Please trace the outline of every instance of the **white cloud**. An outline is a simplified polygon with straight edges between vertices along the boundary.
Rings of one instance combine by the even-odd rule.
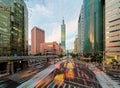
[[[29,10],[29,19],[30,17],[29,22],[29,43],[30,45],[31,35],[31,28],[32,30],[33,26],[37,26],[41,28],[46,31],[45,32],[46,38],[45,37],[46,42],[51,42],[56,41],[60,43],[61,41],[61,29],[62,17],[65,17],[66,31],[66,44],[67,48],[71,49],[72,47],[73,49],[74,42],[75,36],[76,38],[78,24],[77,21],[78,23],[78,18],[80,9],[79,6],[80,8],[80,3],[77,3],[81,1],[80,0],[76,0],[76,2],[72,1],[74,2],[69,2],[69,0],[62,1],[60,0],[55,1],[53,0],[45,0],[45,6],[44,4],[40,4],[39,1],[39,0],[37,1],[39,2],[35,4],[34,7],[30,8],[32,10]],[[70,7],[73,6],[72,8]],[[67,4],[69,5],[66,5]]]
[[[66,41],[67,49],[69,47],[73,49],[74,41],[76,35],[73,34],[77,34],[77,20],[75,19],[71,21],[65,23],[66,25]],[[55,28],[51,29],[52,30],[50,34],[49,32],[50,36],[46,36],[46,42],[49,42],[56,41],[60,43],[61,41],[61,24],[59,24],[59,26]],[[75,35],[73,37],[69,37],[72,35]],[[56,22],[56,24],[57,24],[57,23]]]
[[[48,8],[47,9],[44,5],[36,4],[35,8],[32,9],[38,14],[41,14],[45,16],[49,17],[53,14],[52,13]]]
[[[75,37],[71,37],[73,38],[69,38],[66,43],[67,46],[65,47],[68,49],[74,49],[74,43]]]
[[[50,34],[49,32],[50,36],[46,36],[46,42],[50,42],[57,41],[59,44],[61,40],[61,29],[58,25],[58,27],[53,29],[51,32]]]
[[[30,11],[32,12],[30,12],[33,16],[31,17],[34,17],[34,15],[37,15],[37,17],[42,15],[46,17],[51,17],[53,13],[51,13],[53,12],[48,9],[50,8],[45,7],[45,6],[40,4],[36,4],[35,7],[29,9],[32,9]]]
[[[28,8],[29,14],[29,18],[28,25],[29,23],[28,34],[29,34],[28,37],[29,43],[31,46],[31,29],[34,27],[32,26],[36,26],[40,25],[40,22],[39,22],[41,18],[42,17],[51,18],[53,14],[52,15],[52,11],[51,11],[43,5],[39,4],[36,4],[33,8],[29,7]]]
[[[73,20],[66,23],[67,25],[66,30],[66,34],[68,38],[71,34],[77,33],[78,26],[77,19],[78,18],[74,19]]]
[[[76,36],[78,27],[77,18],[67,23],[66,31],[67,39],[66,44],[67,46],[66,45],[67,49],[73,49],[74,45],[74,41]]]

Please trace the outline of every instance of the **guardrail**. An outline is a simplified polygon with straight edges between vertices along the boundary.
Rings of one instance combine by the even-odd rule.
[[[22,56],[12,57],[14,56],[10,57],[12,56],[8,57],[0,57],[0,62],[6,61],[19,60],[23,60],[21,59],[26,60],[31,59],[44,58],[55,58],[59,56],[55,55],[47,55],[45,56]]]

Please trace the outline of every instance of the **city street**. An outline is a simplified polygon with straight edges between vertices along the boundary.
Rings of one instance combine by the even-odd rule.
[[[44,65],[43,67],[38,69],[37,67],[39,66],[33,67],[35,68],[31,67],[30,67],[21,71],[18,72],[12,75],[4,77],[1,79],[0,80],[0,88],[15,88],[19,85],[25,82],[26,81],[27,81],[32,78],[35,74],[43,70],[51,64],[47,64],[49,65]]]
[[[104,85],[108,85],[106,84],[101,85],[105,81],[106,77],[105,79],[102,78],[102,79],[101,79],[97,76],[99,76],[99,74],[103,74],[104,75],[103,71],[101,71],[95,67],[95,65],[74,59],[70,57],[67,57],[69,58],[51,60],[49,63],[50,66],[44,67],[41,69],[36,69],[38,67],[37,65],[35,69],[32,68],[29,68],[19,72],[10,76],[8,76],[0,80],[0,88],[17,88],[15,87],[21,88],[25,88],[23,87],[30,88],[32,87],[30,86],[37,88],[71,88],[105,88]],[[111,81],[112,79],[115,85],[120,80],[116,77],[111,77]],[[101,82],[100,80],[102,80],[103,79],[104,80],[104,81]],[[118,80],[117,82],[114,80]],[[51,62],[51,66],[50,64]],[[99,79],[99,82],[98,79],[99,78]],[[116,86],[115,88],[117,88]],[[22,87],[21,86],[22,84]]]
[[[15,88],[20,84],[12,80],[8,79],[0,81],[0,88]]]
[[[70,60],[68,60],[68,61],[61,64],[59,68],[54,71],[54,74],[50,74],[55,76],[52,77],[54,78],[47,79],[49,80],[44,80],[44,82],[42,81],[39,83],[38,84],[36,87],[37,88],[52,88],[50,87],[54,88],[52,87],[59,88],[79,88],[77,87],[84,88],[101,88],[100,84],[99,83],[96,79],[94,74],[89,70],[87,66],[84,65],[86,64],[74,63],[74,61]]]
[[[77,87],[84,88],[102,88],[96,78],[94,73],[90,70],[89,71],[88,65],[82,62],[81,63],[75,62],[72,58],[68,58],[65,60],[63,60],[59,62],[54,65],[52,65],[46,69],[42,71],[43,72],[37,74],[30,80],[26,82],[19,86],[17,87],[20,88],[24,88],[22,87],[31,88],[33,87],[38,88],[79,88]]]
[[[0,0],[0,88],[120,88],[120,0]]]

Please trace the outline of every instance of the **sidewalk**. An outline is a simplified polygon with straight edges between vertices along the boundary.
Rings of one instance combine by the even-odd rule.
[[[5,74],[0,74],[0,80],[2,80],[8,77],[10,75],[7,73],[3,73]]]
[[[5,74],[0,74],[0,80],[7,79],[12,76],[16,75],[17,74],[23,74],[28,73],[33,71],[34,70],[29,67],[25,69],[17,72],[12,75],[13,74],[3,73]]]
[[[30,67],[21,71],[10,76],[9,75],[9,79],[16,81],[20,83],[21,83],[30,79],[31,77],[32,79],[32,75],[33,76],[37,73],[46,68],[48,66],[43,66],[42,68],[38,68],[38,66],[37,66],[34,68]]]
[[[6,79],[10,79],[16,81],[21,79],[25,79],[26,76],[26,78],[33,75],[39,71],[45,68],[45,67],[44,65],[41,69],[39,68],[34,67],[36,68],[30,67],[29,67],[25,69],[15,73],[13,75],[7,74],[9,73],[0,74],[0,80]],[[49,65],[47,64],[46,64],[47,66]]]
[[[49,66],[40,72],[39,72],[35,75],[33,76],[35,77],[33,77],[29,80],[23,83],[16,88],[34,88],[40,81],[41,83],[44,78],[46,80],[51,77],[47,75],[50,75],[51,73],[52,72],[56,69],[56,64],[59,64],[63,62],[61,61],[62,62],[58,62],[55,64],[53,64]]]
[[[96,76],[97,79],[102,87],[103,88],[120,88],[120,84],[119,86],[118,83],[114,81],[104,72],[98,69],[98,68],[91,64],[89,64],[89,69],[93,71]]]

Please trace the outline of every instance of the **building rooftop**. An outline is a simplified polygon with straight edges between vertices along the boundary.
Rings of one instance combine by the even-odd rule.
[[[44,32],[44,30],[40,28],[39,28],[36,26],[34,26],[31,31],[31,32],[35,29],[39,30]]]

